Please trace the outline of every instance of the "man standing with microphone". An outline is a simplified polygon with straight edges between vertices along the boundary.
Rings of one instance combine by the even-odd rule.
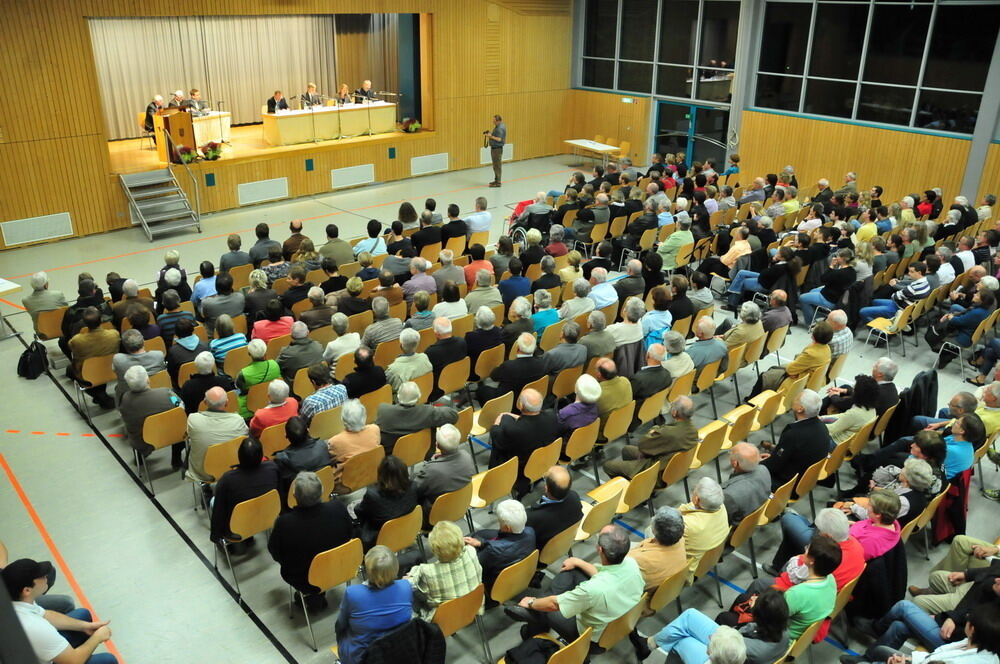
[[[501,185],[503,148],[506,142],[507,129],[500,115],[494,115],[493,120],[495,126],[492,132],[488,131],[482,132],[487,136],[491,154],[492,164],[495,176],[493,181],[489,183],[489,187],[500,187]]]

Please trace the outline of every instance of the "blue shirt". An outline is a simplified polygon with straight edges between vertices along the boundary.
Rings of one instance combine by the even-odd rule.
[[[531,281],[523,276],[513,276],[498,283],[498,287],[505,305],[509,305],[516,297],[523,296],[527,296],[530,292]]]
[[[299,414],[308,421],[318,413],[335,408],[347,401],[347,394],[346,387],[341,384],[337,384],[324,387],[304,399],[301,404]]]
[[[888,218],[884,219],[878,220],[875,223],[878,233],[882,234],[889,231],[893,229],[892,220]]]
[[[355,256],[359,256],[362,252],[367,252],[374,256],[387,253],[387,246],[382,236],[375,238],[366,238],[362,240],[352,249]]]
[[[245,335],[241,333],[235,333],[225,338],[213,339],[209,342],[210,349],[216,360],[217,364],[222,365],[228,352],[236,348],[246,346],[248,342]]]
[[[955,441],[953,436],[950,435],[944,438],[946,445],[946,455],[943,466],[945,480],[949,481],[957,475],[972,467],[974,456],[974,449],[972,444],[967,441]]]
[[[408,580],[397,580],[383,589],[373,589],[367,583],[348,586],[344,594],[336,624],[339,655],[342,664],[360,664],[372,642],[384,634],[412,619],[413,590]]]
[[[672,314],[668,311],[661,311],[653,310],[647,312],[640,320],[644,336],[644,346],[647,350],[652,345],[656,343],[662,343],[662,334],[670,329],[672,322]]]
[[[217,294],[215,282],[217,277],[213,275],[213,277],[203,278],[194,285],[191,298],[191,301],[197,309],[200,305],[200,301],[205,298]]]
[[[558,309],[548,308],[534,313],[531,318],[534,328],[535,334],[540,336],[544,331],[546,327],[559,321]]]
[[[668,210],[658,214],[658,227],[662,227],[666,225],[674,223],[674,217]]]
[[[595,304],[595,308],[598,309],[608,306],[618,301],[618,294],[615,290],[612,283],[608,282],[604,282],[594,286],[588,296]],[[609,325],[614,321],[608,321]]]
[[[464,220],[466,223],[469,233],[486,231],[490,230],[492,219],[491,213],[487,211],[478,211],[468,215]]]

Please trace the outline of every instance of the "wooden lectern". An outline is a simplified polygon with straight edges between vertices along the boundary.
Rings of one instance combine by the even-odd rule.
[[[177,108],[166,108],[158,110],[154,118],[154,129],[159,160],[163,162],[182,163],[176,147],[185,146],[196,149],[192,119],[189,113]],[[168,131],[175,144],[171,144],[171,140],[166,136]]]

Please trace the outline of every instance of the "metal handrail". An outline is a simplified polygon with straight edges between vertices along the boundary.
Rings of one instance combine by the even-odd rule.
[[[200,224],[201,218],[200,187],[198,180],[193,174],[188,164],[181,160],[181,163],[191,180],[194,187],[195,199],[195,214]],[[168,130],[164,127],[163,131],[168,141],[168,159],[173,145],[177,144]],[[174,162],[168,161],[168,169],[173,173]]]

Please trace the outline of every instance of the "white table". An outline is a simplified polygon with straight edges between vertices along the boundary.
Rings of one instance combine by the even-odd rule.
[[[0,297],[16,293],[22,291],[22,286],[14,282],[1,278],[0,279]],[[3,322],[10,331],[5,334],[0,334],[0,340],[9,338],[16,335],[16,331],[6,318],[6,316],[2,316]],[[0,325],[0,331],[2,331],[2,325]]]
[[[192,122],[196,145],[200,147],[211,141],[220,142],[227,142],[230,140],[231,112],[211,111],[204,115],[198,116],[192,116]]]
[[[272,146],[285,145],[369,134],[386,133],[396,130],[396,104],[380,101],[370,103],[335,106],[315,106],[308,109],[288,110],[262,114],[264,138]]]
[[[574,147],[574,155],[576,150],[581,150],[589,152],[593,154],[601,154],[603,165],[607,165],[609,155],[619,152],[619,147],[601,143],[588,139],[568,139],[563,142]]]

